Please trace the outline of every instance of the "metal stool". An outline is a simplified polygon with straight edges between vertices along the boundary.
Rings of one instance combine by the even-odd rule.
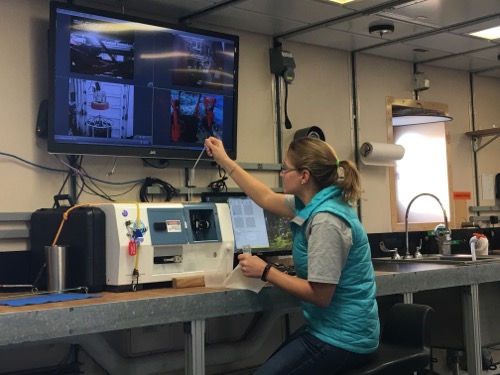
[[[379,347],[368,363],[357,368],[351,369],[341,375],[400,375],[413,374],[418,371],[424,369],[430,364],[431,358],[429,343],[429,319],[431,314],[434,310],[430,307],[426,305],[397,303],[389,311],[383,329]]]

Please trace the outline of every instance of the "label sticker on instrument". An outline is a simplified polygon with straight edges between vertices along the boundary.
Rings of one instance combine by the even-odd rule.
[[[181,221],[179,220],[167,220],[166,222],[167,228],[167,232],[176,232],[180,233],[182,230],[181,225]]]

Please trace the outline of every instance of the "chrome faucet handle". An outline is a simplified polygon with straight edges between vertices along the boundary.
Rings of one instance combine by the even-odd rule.
[[[383,241],[380,241],[379,245],[381,250],[384,252],[389,253],[393,253],[391,256],[392,259],[395,260],[401,259],[401,257],[398,252],[398,250],[397,248],[391,249],[387,249]]]
[[[422,255],[420,251],[422,247],[422,239],[420,239],[419,246],[416,247],[416,250],[414,254],[414,258],[422,258]]]

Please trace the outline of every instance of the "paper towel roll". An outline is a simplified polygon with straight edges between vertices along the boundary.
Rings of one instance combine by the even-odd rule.
[[[384,166],[394,166],[394,161],[402,159],[404,155],[405,151],[404,147],[400,145],[392,144],[369,142],[365,142],[360,148],[360,152],[361,160],[365,165]]]

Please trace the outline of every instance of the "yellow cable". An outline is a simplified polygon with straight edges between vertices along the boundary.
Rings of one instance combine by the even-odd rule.
[[[89,206],[90,204],[91,203],[87,204],[81,204],[75,205],[71,207],[65,212],[63,213],[63,217],[55,237],[53,242],[51,246],[55,246],[62,230],[66,220],[67,220],[69,212],[70,212],[74,209],[80,207]]]

